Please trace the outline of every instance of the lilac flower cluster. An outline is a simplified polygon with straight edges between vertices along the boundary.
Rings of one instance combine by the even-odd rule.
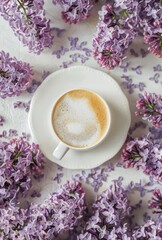
[[[127,168],[130,167],[134,167],[137,169],[141,169],[147,174],[154,177],[154,178],[160,182],[162,182],[162,145],[159,140],[154,140],[148,137],[140,137],[142,138],[137,138],[129,140],[126,144],[122,151],[122,153],[121,158],[123,162],[123,166]]]
[[[128,1],[129,4],[127,4],[127,1],[122,1],[123,5],[117,1],[114,1],[114,4],[108,4],[102,7],[101,11],[99,11],[99,22],[97,26],[97,31],[94,36],[93,43],[93,54],[95,58],[100,65],[105,67],[111,69],[115,67],[120,64],[124,57],[125,52],[130,44],[137,34],[137,32],[134,27],[136,25],[137,30],[137,17],[135,14],[137,6],[137,1]]]
[[[156,94],[157,93],[149,93],[145,92],[144,94],[140,94],[136,104],[136,106],[139,111],[136,112],[136,115],[143,116],[141,117],[145,120],[148,120],[153,126],[159,128],[162,124],[162,98],[161,96]]]
[[[52,37],[49,23],[51,22],[45,18],[45,11],[43,10],[44,0],[33,0],[35,1],[27,0],[9,0],[2,0],[0,6],[0,14],[4,19],[8,21],[14,33],[25,46],[28,46],[29,50],[35,53],[40,54],[46,47],[50,47],[52,44],[53,37]]]
[[[74,24],[79,22],[88,18],[90,14],[90,12],[94,4],[95,0],[68,0],[70,1],[64,0],[52,0],[53,4],[59,4],[62,10],[62,17],[64,21],[70,23],[70,24],[74,23]]]
[[[141,240],[148,239],[153,240],[153,239],[157,240],[161,240],[162,238],[162,221],[159,220],[155,221],[151,220],[147,220],[147,221],[143,226],[139,226],[135,227],[135,228],[132,235],[132,240]]]
[[[58,234],[74,228],[78,223],[78,221],[82,218],[86,208],[85,205],[85,195],[81,186],[79,183],[71,183],[67,182],[58,192],[51,194],[50,198],[46,199],[43,204],[33,204],[26,210],[11,206],[6,209],[0,209],[0,239],[7,239],[5,240],[14,239],[20,239],[24,240],[28,239],[32,240],[39,239],[39,240],[46,239],[54,239]]]
[[[4,142],[0,143],[0,206],[5,206],[9,204],[14,204],[18,200],[19,194],[23,195],[27,193],[27,191],[31,188],[32,180],[32,175],[38,180],[42,175],[42,170],[44,166],[45,157],[40,151],[38,145],[34,144],[30,144],[22,138],[15,138],[8,142]]]
[[[143,32],[145,44],[146,42],[149,46],[149,50],[154,54],[162,58],[162,7],[159,0],[125,0],[121,1],[115,0],[113,1],[106,1],[108,2],[99,12],[99,22],[97,26],[97,31],[94,36],[93,43],[93,54],[95,58],[100,65],[109,69],[113,69],[115,67],[120,64],[125,57],[125,53],[129,46],[132,41],[135,37]],[[139,56],[134,51],[132,55]]]
[[[149,203],[150,208],[153,208],[154,209],[153,213],[162,213],[162,194],[159,189],[155,189],[153,192],[153,196],[151,201]]]
[[[149,45],[149,46],[148,50],[159,57],[162,57],[162,6],[159,0],[154,0],[150,1],[146,0],[142,3],[142,1],[141,0],[141,5],[142,11],[140,15],[141,19],[141,23],[143,28],[144,42]]]
[[[0,54],[0,97],[5,98],[8,96],[10,97],[13,96],[18,96],[29,87],[31,80],[31,79],[33,75],[33,71],[30,65],[24,62],[20,61],[19,61],[15,58],[10,57],[8,53],[6,53],[3,51],[1,51]]]
[[[82,232],[78,237],[77,240],[81,240],[86,239],[91,240],[108,239],[106,240],[113,239],[128,239],[129,234],[129,230],[126,223],[126,218],[131,212],[131,208],[130,203],[128,199],[127,191],[122,187],[121,182],[122,181],[118,180],[113,182],[115,183],[112,185],[98,197],[96,201],[92,206],[92,215],[89,219],[85,226],[85,228]]]

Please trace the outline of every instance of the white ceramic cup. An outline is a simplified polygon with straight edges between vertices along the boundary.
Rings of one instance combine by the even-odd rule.
[[[88,89],[72,89],[68,91],[63,93],[56,101],[53,107],[51,115],[51,124],[53,131],[53,135],[54,133],[55,137],[58,141],[59,142],[57,146],[54,150],[53,152],[53,156],[58,159],[61,160],[65,154],[66,154],[69,149],[79,151],[85,151],[94,148],[100,144],[107,136],[110,129],[111,123],[111,112],[109,107],[105,100],[99,95],[95,92]],[[61,140],[57,134],[53,126],[53,117],[52,117],[54,109],[60,99],[63,96],[67,93],[75,90],[85,90],[96,95],[101,100],[105,107],[107,112],[108,119],[109,119],[107,123],[107,127],[102,136],[94,145],[87,146],[82,148],[69,145]]]

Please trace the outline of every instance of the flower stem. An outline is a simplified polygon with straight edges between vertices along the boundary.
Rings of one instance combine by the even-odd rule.
[[[19,157],[21,156],[21,151],[18,151],[14,157],[13,160],[15,162],[17,162]]]
[[[27,14],[25,7],[24,8],[23,4],[21,0],[17,0],[17,1],[19,4],[19,5],[18,9],[22,8],[25,16],[26,20],[29,21],[29,16]]]
[[[147,108],[152,110],[152,114],[156,113],[162,116],[162,114],[158,111],[156,109],[154,105],[150,102],[146,105]]]
[[[7,72],[6,72],[1,69],[0,70],[0,74],[2,77],[7,78]]]
[[[135,160],[137,158],[141,158],[141,155],[136,152],[132,152],[131,155],[131,157]]]
[[[108,57],[112,56],[111,55],[111,52],[109,50],[105,50],[107,51],[104,51],[104,55]]]
[[[120,13],[120,19],[123,19],[124,15],[127,17],[129,16],[129,14],[127,10],[125,9],[123,9]]]
[[[162,34],[160,37],[160,49],[162,49]],[[161,7],[162,5],[162,0],[161,1]]]

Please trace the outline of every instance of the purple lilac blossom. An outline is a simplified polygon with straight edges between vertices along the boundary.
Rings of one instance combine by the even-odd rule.
[[[27,88],[27,92],[32,93],[34,93],[38,87],[39,87],[42,82],[42,81],[46,79],[50,73],[49,71],[44,70],[41,74],[41,76],[42,80],[38,81],[34,79],[32,81],[30,87]]]
[[[131,47],[130,51],[131,55],[137,57],[139,56],[137,52],[133,49]]]
[[[65,55],[67,51],[68,53],[69,49],[64,47],[65,46],[61,46],[60,49],[53,51],[52,55],[53,54],[54,56],[55,54],[58,59]]]
[[[162,98],[161,96],[156,94],[157,93],[149,93],[145,92],[144,94],[140,94],[139,97],[139,98],[136,103],[136,106],[138,110],[135,114],[138,116],[142,116],[143,121],[144,120],[147,120],[155,127],[159,128],[162,124]]]
[[[127,72],[130,64],[129,62],[124,62],[120,64],[120,68],[123,69],[123,72]]]
[[[162,145],[160,141],[152,139],[148,137],[140,137],[142,138],[137,138],[129,140],[126,144],[122,151],[121,159],[123,162],[123,166],[126,168],[130,167],[134,167],[137,169],[142,169],[144,173],[153,177],[161,183],[162,181],[162,170],[161,172],[162,164]]]
[[[66,68],[67,67],[73,63],[78,62],[78,60],[81,60],[81,63],[85,63],[89,58],[91,55],[92,50],[87,47],[86,48],[87,42],[85,41],[79,43],[79,38],[77,37],[68,37],[68,39],[70,46],[68,48],[63,46],[62,46],[57,50],[53,51],[52,55],[56,55],[57,58],[60,58],[67,53],[71,53],[73,51],[78,51],[80,52],[78,53],[73,53],[69,55],[69,58],[72,60],[68,62],[63,62],[62,67]],[[81,50],[82,53],[80,53]]]
[[[140,51],[142,58],[145,58],[149,52],[147,52],[149,51],[144,49],[144,48],[141,48]]]
[[[2,130],[4,131],[0,134],[0,138],[4,138],[8,139],[18,136],[18,131],[15,129],[9,129],[8,132],[6,130]]]
[[[154,209],[153,213],[162,213],[162,194],[160,190],[159,189],[155,189],[154,191],[153,189],[153,196],[150,202],[149,203],[149,207]]]
[[[36,190],[32,190],[31,194],[29,195],[33,198],[37,198],[35,197],[39,198],[41,195],[40,191]]]
[[[134,70],[136,72],[136,74],[141,75],[142,73],[142,66],[138,65],[140,66],[134,67],[131,68],[133,72]]]
[[[5,130],[3,130],[1,134],[0,132],[0,138],[5,138],[7,135],[7,131]]]
[[[93,7],[95,1],[93,0],[78,0],[80,1],[76,0],[68,0],[70,1],[64,0],[52,0],[53,4],[59,4],[62,10],[62,12],[61,12],[63,20],[68,23],[73,24],[77,23],[88,18],[90,14],[90,12]]]
[[[4,53],[6,52],[2,51],[0,53],[0,96],[3,98],[14,96],[18,96],[24,91],[28,88],[31,82],[33,74],[34,74],[31,66],[27,63],[20,61],[19,61],[15,58],[10,57],[9,54],[10,53]]]
[[[9,204],[14,204],[17,200],[19,194],[24,195],[31,188],[32,180],[32,175],[36,178],[42,174],[42,169],[44,168],[44,164],[45,158],[39,149],[39,146],[35,144],[30,144],[22,138],[15,138],[8,142],[4,142],[0,143],[0,200],[0,205],[5,206]]]
[[[30,86],[27,88],[27,92],[30,93],[34,93],[39,86],[42,82],[40,81],[36,81],[38,80],[33,79]]]
[[[160,82],[159,81],[160,74],[159,73],[155,73],[154,76],[149,78],[150,81],[154,81],[156,83]]]
[[[162,137],[162,126],[158,127],[160,128],[150,127],[149,130],[152,135],[154,139],[161,139]]]
[[[147,125],[145,125],[147,124],[141,121],[135,123],[134,124],[132,127],[130,127],[129,131],[129,135],[132,135],[135,130],[139,128],[146,128]]]
[[[154,72],[161,72],[162,70],[162,66],[159,64],[153,67]]]
[[[59,37],[57,38],[61,37],[64,32],[66,32],[66,29],[62,29],[55,27],[51,28],[51,30],[55,32],[57,37]]]
[[[114,171],[114,166],[110,163],[105,166],[101,167],[99,167],[95,168],[88,171],[82,170],[83,171],[79,174],[76,174],[73,178],[74,181],[80,181],[88,184],[92,187],[95,192],[98,192],[99,188],[103,185],[103,182],[106,182],[110,172],[113,171]]]
[[[65,61],[61,63],[63,64],[59,66],[61,67],[59,68],[67,68],[74,63],[72,62],[74,61]]]
[[[66,231],[71,230],[77,225],[79,220],[83,217],[83,214],[86,208],[85,201],[85,194],[80,184],[78,183],[71,183],[67,182],[60,190],[51,194],[50,198],[46,199],[42,204],[31,204],[28,209],[24,210],[16,207],[9,206],[8,208],[0,209],[0,239],[20,239],[24,240],[28,239],[32,240],[39,239],[39,240],[46,239],[54,239],[58,234]]]
[[[4,126],[3,125],[5,121],[4,117],[0,115],[0,126]]]
[[[18,101],[13,103],[14,108],[25,109],[26,112],[29,112],[31,100],[27,101],[29,102]]]
[[[18,1],[12,0],[2,0],[0,6],[0,14],[4,19],[8,21],[10,26],[14,32],[14,33],[22,43],[26,46],[28,46],[29,50],[37,54],[39,54],[45,49],[43,48],[49,47],[52,45],[53,39],[50,28],[50,20],[45,19],[45,12],[43,8],[44,2],[44,0],[33,0],[35,1],[27,0],[16,0]]]
[[[132,78],[126,75],[122,75],[121,78],[126,79],[121,83],[123,87],[124,88],[129,90],[127,91],[131,94],[133,93],[135,89],[139,89],[139,91],[143,91],[146,86],[143,82],[140,82],[136,84],[134,83],[133,82]],[[138,70],[138,74],[140,73],[140,71],[139,73],[140,69],[136,69],[137,72]]]

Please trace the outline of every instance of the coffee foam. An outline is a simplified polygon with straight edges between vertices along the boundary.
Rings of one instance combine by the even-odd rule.
[[[84,90],[75,90],[66,94],[60,98],[55,107],[53,113],[53,126],[58,137],[64,142],[69,145],[82,148],[93,145],[98,142],[101,138],[107,127],[107,112],[106,108],[100,98],[94,94],[88,91]]]

